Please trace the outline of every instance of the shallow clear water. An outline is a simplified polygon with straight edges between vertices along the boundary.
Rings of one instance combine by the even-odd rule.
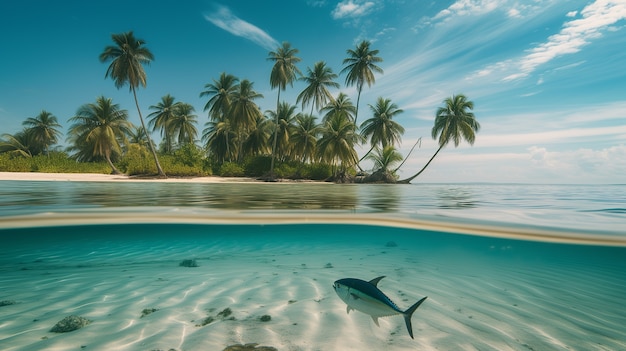
[[[311,184],[224,184],[0,182],[0,301],[12,302],[0,307],[0,350],[64,350],[71,349],[114,350],[222,350],[233,344],[259,343],[281,350],[626,350],[626,226],[625,186],[437,185],[386,186]],[[424,296],[429,296],[412,317],[415,339],[410,339],[401,316],[382,317],[377,327],[367,314],[346,311],[346,306],[331,288],[335,280],[348,277],[368,280],[385,275],[378,287],[403,310]],[[56,322],[69,315],[81,315],[93,322],[80,330],[59,334],[48,331]],[[180,267],[182,260],[195,260],[198,267]],[[222,313],[227,307],[233,313],[226,318]],[[143,309],[157,310],[142,317]],[[272,316],[263,323],[260,316]]]

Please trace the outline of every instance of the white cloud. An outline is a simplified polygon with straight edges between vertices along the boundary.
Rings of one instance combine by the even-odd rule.
[[[456,16],[464,16],[479,15],[491,12],[503,4],[507,2],[507,0],[458,0],[447,8],[439,12],[433,19],[436,20],[444,20]],[[519,15],[519,10],[512,9],[508,11],[518,12],[515,14]]]
[[[220,5],[217,10],[213,13],[205,15],[205,19],[220,28],[236,36],[242,37],[251,41],[267,50],[274,50],[279,45],[278,41],[273,38],[263,30],[254,25],[239,18],[232,13],[229,8]]]
[[[564,24],[560,32],[549,37],[547,41],[530,50],[527,55],[518,60],[508,61],[507,66],[511,65],[520,68],[517,72],[507,75],[503,81],[510,81],[526,77],[533,72],[540,66],[558,57],[579,52],[583,46],[589,44],[591,40],[602,36],[602,31],[610,28],[616,23],[626,19],[626,2],[617,0],[613,1],[609,0],[598,0],[593,3],[585,7],[581,12],[582,18],[570,20]]]
[[[335,8],[331,13],[332,19],[337,19],[352,18],[361,17],[368,14],[374,9],[375,3],[371,1],[353,0],[345,0],[340,2],[339,2]]]

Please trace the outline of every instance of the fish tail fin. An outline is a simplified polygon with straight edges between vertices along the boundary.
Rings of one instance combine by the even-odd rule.
[[[416,309],[428,298],[424,297],[409,308],[405,311],[403,313],[404,318],[407,329],[410,336],[413,339],[412,325],[411,318]]]

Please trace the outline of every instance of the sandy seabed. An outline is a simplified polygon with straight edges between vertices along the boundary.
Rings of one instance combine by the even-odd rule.
[[[223,350],[229,345],[255,343],[283,350],[609,350],[626,349],[623,309],[624,272],[587,267],[584,263],[568,262],[550,266],[521,263],[501,258],[477,259],[459,251],[429,253],[382,245],[355,248],[333,245],[277,242],[259,246],[219,238],[213,242],[173,244],[169,241],[138,242],[134,241],[90,243],[88,250],[74,245],[57,245],[39,250],[15,249],[10,263],[4,250],[0,268],[1,300],[10,299],[13,304],[0,307],[0,349],[5,350]],[[346,307],[331,288],[335,280],[347,277],[369,279],[387,274],[378,287],[403,309],[425,296],[430,296],[413,316],[414,340],[409,337],[401,316],[382,317],[378,328],[368,315],[357,312],[346,313]],[[67,333],[52,333],[49,328],[68,315],[77,315],[93,321],[81,329]],[[186,258],[195,258],[198,267],[184,267],[179,264]],[[500,251],[510,249],[497,247],[490,250]]]

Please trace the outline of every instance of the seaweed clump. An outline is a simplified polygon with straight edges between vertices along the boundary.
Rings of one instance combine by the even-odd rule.
[[[262,322],[267,322],[271,321],[271,316],[269,315],[264,315],[259,318],[259,320]]]
[[[50,332],[58,333],[62,333],[69,332],[79,329],[91,323],[91,321],[85,318],[78,316],[72,315],[67,317],[66,317],[54,325],[50,330]]]
[[[235,320],[234,316],[231,317],[233,311],[229,308],[225,308],[225,309],[218,313],[215,317],[211,316],[209,316],[203,319],[200,323],[196,324],[196,327],[201,327],[209,324],[213,322],[217,319],[224,320]]]
[[[258,346],[257,348],[258,343],[249,343],[244,345],[240,344],[231,345],[226,347],[223,351],[279,351],[275,348],[270,346]]]
[[[185,259],[179,263],[179,266],[184,267],[199,267],[199,266],[195,259]]]
[[[154,308],[149,308],[151,309],[146,309],[142,310],[142,314],[141,314],[140,318],[142,318],[154,312],[158,311],[158,309]]]

